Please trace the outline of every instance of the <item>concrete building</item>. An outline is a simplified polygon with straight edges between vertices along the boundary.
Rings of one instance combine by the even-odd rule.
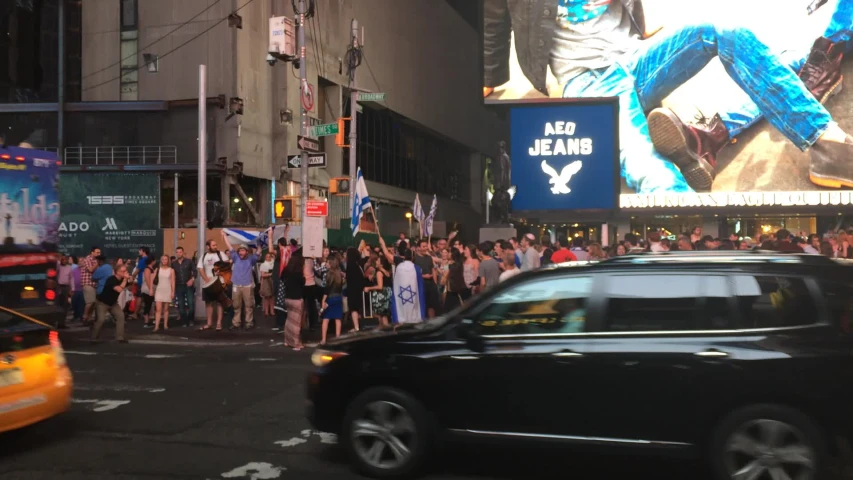
[[[179,221],[187,226],[195,221],[196,193],[198,65],[207,64],[208,120],[208,199],[220,199],[228,208],[230,223],[260,225],[270,222],[271,195],[299,194],[299,171],[286,169],[287,156],[297,154],[296,137],[299,132],[300,98],[298,71],[291,63],[267,64],[269,17],[295,15],[290,0],[80,0],[66,2],[66,29],[79,35],[79,67],[71,80],[65,78],[66,89],[74,90],[60,106],[55,94],[28,104],[9,96],[0,107],[0,122],[15,126],[18,137],[40,127],[46,147],[60,146],[68,169],[111,168],[129,164],[162,176],[161,223],[172,226],[172,191],[176,172],[182,205]],[[363,29],[363,58],[356,72],[357,87],[387,94],[385,102],[366,102],[358,116],[358,159],[374,201],[378,201],[380,225],[385,234],[406,229],[405,213],[418,191],[427,209],[433,193],[438,195],[440,221],[459,222],[474,240],[485,210],[482,176],[483,157],[497,155],[497,143],[506,137],[508,126],[480,103],[479,30],[444,0],[315,0],[313,17],[306,24],[308,84],[314,95],[310,114],[312,124],[331,123],[350,113],[346,55],[353,17]],[[310,170],[311,195],[327,197],[330,178],[348,176],[347,150],[336,146],[334,137],[321,137],[328,167]],[[330,228],[349,215],[347,197],[335,197],[331,203]],[[60,0],[34,0],[30,3],[53,5],[41,16],[55,15]],[[233,114],[232,103],[242,101],[243,114]],[[60,135],[55,122],[61,115],[64,126]],[[12,16],[24,17],[30,13],[13,9]],[[43,87],[56,89],[56,80]],[[40,120],[23,122],[36,114]]]

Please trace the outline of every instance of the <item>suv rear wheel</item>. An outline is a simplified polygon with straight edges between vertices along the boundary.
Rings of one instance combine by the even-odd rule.
[[[407,393],[398,389],[386,387],[378,387],[366,391],[354,399],[347,408],[341,432],[342,443],[356,469],[367,475],[378,478],[397,478],[413,475],[419,471],[427,457],[430,434],[426,411],[422,404]]]
[[[756,405],[737,410],[724,419],[716,428],[711,447],[710,458],[717,478],[721,480],[757,480],[761,479],[784,480],[816,480],[821,479],[826,457],[825,443],[818,427],[809,417],[796,410],[787,407],[772,405]]]

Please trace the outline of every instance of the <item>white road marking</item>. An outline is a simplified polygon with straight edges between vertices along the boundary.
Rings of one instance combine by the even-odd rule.
[[[221,474],[221,478],[244,478],[252,480],[269,480],[279,478],[282,472],[286,470],[284,467],[278,467],[266,462],[251,462],[246,465]]]
[[[276,441],[273,443],[284,448],[296,446],[302,444],[307,443],[307,439],[295,437],[288,440]]]
[[[322,444],[337,444],[337,435],[332,433],[322,432],[306,429],[301,432],[301,435],[306,438],[308,438],[312,436],[316,436],[320,438]]]
[[[161,393],[166,391],[166,389],[161,387],[143,387],[131,385],[114,385],[112,386],[76,384],[74,388],[79,391],[108,391],[131,392]]]
[[[144,356],[144,358],[153,359],[177,358],[181,357],[184,355],[172,354],[148,354]]]
[[[249,358],[249,361],[258,362],[264,362],[275,361],[278,359],[274,358]]]
[[[95,412],[103,412],[115,409],[123,405],[129,404],[131,400],[100,400],[96,399],[92,400],[86,399],[72,399],[72,403],[83,404],[94,404],[92,410]]]
[[[76,355],[82,355],[91,356],[98,355],[98,352],[79,351],[65,350],[64,351],[65,354]]]

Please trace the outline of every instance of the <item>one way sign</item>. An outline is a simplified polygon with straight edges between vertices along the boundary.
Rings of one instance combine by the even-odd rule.
[[[326,168],[326,153],[321,153],[319,154],[312,154],[308,156],[308,164],[309,168]],[[289,155],[287,159],[287,168],[293,169],[300,168],[301,163],[300,155]]]

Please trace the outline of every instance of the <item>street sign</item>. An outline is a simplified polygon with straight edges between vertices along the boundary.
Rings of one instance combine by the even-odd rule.
[[[306,204],[306,215],[310,217],[324,217],[328,216],[328,202],[321,200],[308,200]]]
[[[325,168],[327,164],[326,163],[326,153],[320,153],[318,154],[312,154],[308,156],[308,164],[309,168]],[[292,169],[296,168],[300,168],[301,162],[301,155],[289,155],[287,159],[287,167]]]
[[[304,137],[299,134],[297,144],[300,150],[309,152],[314,153],[320,153],[320,144],[318,140]]]
[[[308,135],[311,137],[317,137],[334,135],[339,133],[339,128],[337,123],[331,123],[327,124],[324,124],[308,127]]]
[[[357,100],[362,101],[384,102],[386,94],[384,93],[372,93],[360,92]]]

